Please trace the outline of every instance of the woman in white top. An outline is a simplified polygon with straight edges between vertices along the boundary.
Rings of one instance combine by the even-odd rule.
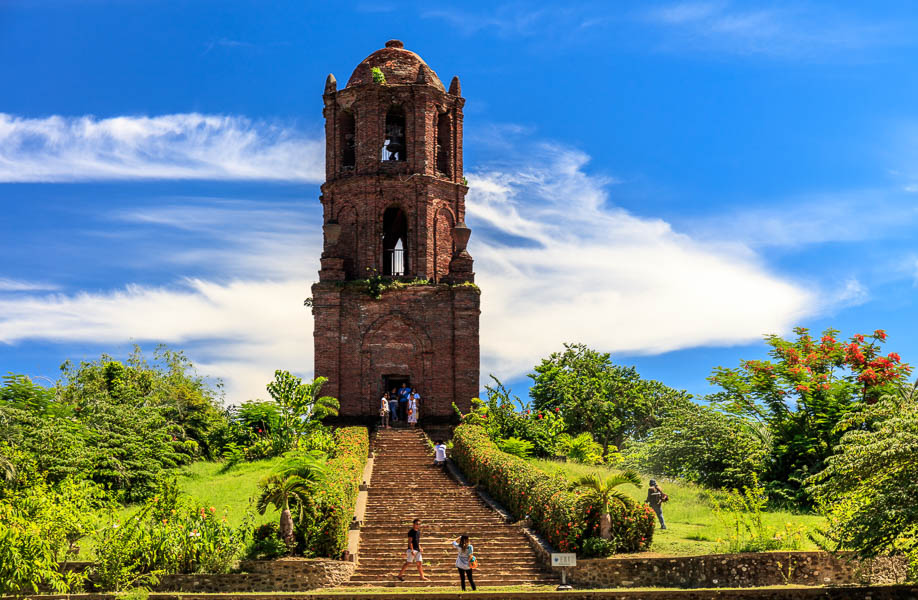
[[[408,422],[410,427],[414,428],[418,421],[418,413],[420,396],[416,391],[410,394],[408,405]]]
[[[380,411],[381,423],[381,427],[386,428],[386,429],[390,428],[389,423],[389,419],[390,411],[389,404],[388,393],[384,393],[381,399]]]
[[[467,577],[473,591],[477,589],[474,581],[472,568],[473,548],[469,541],[469,537],[464,534],[452,542],[453,547],[458,550],[458,555],[456,561],[456,566],[459,572],[461,585],[461,589],[465,592],[466,588],[465,581]]]

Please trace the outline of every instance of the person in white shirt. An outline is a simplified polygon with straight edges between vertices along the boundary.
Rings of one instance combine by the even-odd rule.
[[[445,467],[446,461],[446,456],[447,448],[445,444],[441,440],[436,442],[435,447],[435,465],[442,468]]]
[[[409,396],[408,407],[408,422],[411,428],[415,427],[418,421],[418,416],[420,396],[415,389]]]
[[[384,393],[381,399],[380,411],[381,423],[381,427],[386,428],[386,429],[390,428],[389,421],[390,412],[389,403],[388,393]]]
[[[473,547],[469,540],[469,536],[463,535],[452,542],[452,546],[458,550],[457,558],[455,563],[460,575],[461,589],[466,590],[466,579],[467,577],[473,591],[477,590],[473,577],[473,561],[475,560],[473,556]]]

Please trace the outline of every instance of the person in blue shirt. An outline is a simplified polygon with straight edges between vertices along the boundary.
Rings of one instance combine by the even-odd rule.
[[[388,398],[390,413],[390,422],[398,421],[398,409],[397,388],[393,387],[390,394],[388,394]]]
[[[401,387],[398,392],[399,412],[399,419],[403,422],[407,422],[407,407],[409,399],[409,396],[412,390],[408,386],[406,382],[402,382]]]

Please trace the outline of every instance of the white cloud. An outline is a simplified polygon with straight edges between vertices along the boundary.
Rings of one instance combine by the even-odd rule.
[[[119,117],[99,119],[90,116],[76,117],[55,116],[31,119],[0,113],[0,182],[66,182],[100,180],[167,179],[262,180],[321,182],[324,178],[324,140],[279,125],[233,116],[203,115],[194,113],[146,117]]]
[[[623,210],[608,207],[607,180],[584,173],[585,155],[557,148],[545,149],[533,162],[542,165],[521,170],[485,172],[470,176],[472,189],[468,203],[469,223],[487,223],[488,229],[526,240],[527,244],[503,243],[500,234],[470,244],[482,292],[482,371],[517,376],[566,341],[582,342],[612,353],[655,353],[703,345],[737,344],[757,340],[765,333],[786,331],[803,317],[828,306],[819,306],[814,293],[765,269],[747,247],[738,253],[725,246],[700,242],[677,232],[662,220],[636,217]]]
[[[767,270],[749,248],[704,242],[674,230],[666,221],[639,217],[609,205],[608,188],[615,180],[586,173],[587,155],[559,147],[530,145],[525,165],[469,174],[468,222],[475,232],[470,245],[482,291],[482,373],[518,376],[565,341],[581,341],[604,351],[653,353],[702,345],[733,344],[758,340],[763,333],[786,331],[803,317],[852,298],[856,291],[851,285],[819,304],[816,293]],[[309,218],[289,205],[198,200],[117,214],[115,218],[185,233],[199,245],[198,249],[176,250],[173,240],[151,258],[191,267],[206,263],[217,275],[182,280],[171,286],[129,285],[102,293],[50,294],[33,293],[0,298],[0,342],[13,344],[32,339],[84,343],[164,342],[187,349],[204,373],[224,379],[231,403],[262,395],[275,368],[285,368],[310,377],[313,362],[311,313],[302,304],[317,271],[320,246],[318,210]]]
[[[0,277],[0,292],[19,292],[46,291],[58,289],[55,285],[40,282],[19,280],[12,279],[8,278]]]

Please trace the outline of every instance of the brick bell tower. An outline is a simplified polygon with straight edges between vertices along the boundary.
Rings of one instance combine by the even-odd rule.
[[[323,98],[326,123],[326,179],[320,199],[324,210],[324,245],[318,282],[313,285],[315,375],[330,378],[323,392],[339,398],[341,421],[368,421],[378,419],[379,400],[384,391],[406,382],[421,394],[420,425],[451,423],[455,418],[452,402],[467,412],[471,398],[479,394],[479,290],[474,285],[473,260],[465,248],[471,232],[464,222],[466,186],[463,179],[462,144],[463,104],[458,77],[454,77],[447,92],[435,72],[416,54],[403,48],[402,41],[392,40],[358,64],[345,87],[339,90],[334,75],[328,75]]]

